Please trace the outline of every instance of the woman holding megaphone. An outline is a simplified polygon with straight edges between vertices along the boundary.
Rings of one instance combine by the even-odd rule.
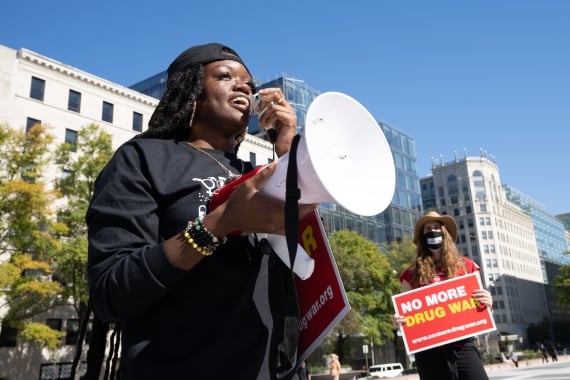
[[[88,277],[91,303],[97,322],[110,323],[121,328],[121,346],[120,375],[122,380],[201,378],[218,377],[225,373],[233,379],[288,379],[295,373],[297,328],[296,300],[290,270],[254,239],[249,239],[246,233],[284,234],[284,201],[263,194],[258,189],[276,168],[273,163],[239,185],[224,202],[213,210],[208,207],[209,198],[216,189],[252,170],[252,165],[239,159],[236,154],[245,136],[253,105],[253,77],[234,49],[218,44],[207,44],[190,48],[178,56],[169,67],[167,89],[149,122],[149,129],[121,146],[99,176],[87,214],[89,249]],[[279,88],[260,90],[260,125],[272,125],[275,131],[275,150],[278,156],[288,152],[297,127],[296,112],[285,100]],[[316,205],[299,205],[300,217],[315,209]],[[232,231],[244,232],[236,236]]]

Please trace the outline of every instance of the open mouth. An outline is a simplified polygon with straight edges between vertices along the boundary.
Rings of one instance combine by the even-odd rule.
[[[231,99],[230,102],[233,106],[239,109],[243,112],[249,112],[250,108],[250,100],[248,97],[244,96],[238,96],[236,97]]]

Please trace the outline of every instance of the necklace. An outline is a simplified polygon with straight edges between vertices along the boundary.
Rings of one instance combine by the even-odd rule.
[[[243,175],[244,167],[243,161],[240,160],[241,166],[240,174],[236,174],[234,173],[225,166],[217,159],[206,151],[196,146],[190,142],[186,141],[192,148],[201,153],[207,156],[215,162],[225,171],[227,176],[228,176],[228,182],[236,179],[242,176]]]

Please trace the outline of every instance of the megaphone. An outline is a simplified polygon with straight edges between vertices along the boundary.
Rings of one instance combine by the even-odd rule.
[[[364,216],[376,215],[383,211],[391,202],[395,187],[395,169],[392,154],[386,138],[374,117],[357,101],[348,95],[338,92],[326,92],[317,96],[309,106],[296,154],[298,176],[297,180],[301,195],[299,200],[300,204],[313,204],[327,202],[336,202],[353,213]],[[289,152],[278,158],[276,170],[259,191],[285,201],[286,177],[289,159]],[[227,199],[236,186],[262,169],[263,166],[216,190],[210,200],[210,209],[214,209]],[[304,250],[298,245],[297,256],[293,270],[302,278],[307,278],[312,272],[311,262]],[[285,263],[289,265],[288,253],[276,252]],[[296,269],[297,263],[303,267]]]

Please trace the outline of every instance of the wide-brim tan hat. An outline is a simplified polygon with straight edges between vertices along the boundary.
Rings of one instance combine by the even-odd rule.
[[[454,218],[450,216],[446,215],[441,215],[434,211],[429,211],[416,222],[413,241],[417,246],[419,243],[422,235],[422,231],[423,227],[426,223],[436,221],[444,225],[451,236],[452,239],[455,243],[457,236],[457,224]]]

